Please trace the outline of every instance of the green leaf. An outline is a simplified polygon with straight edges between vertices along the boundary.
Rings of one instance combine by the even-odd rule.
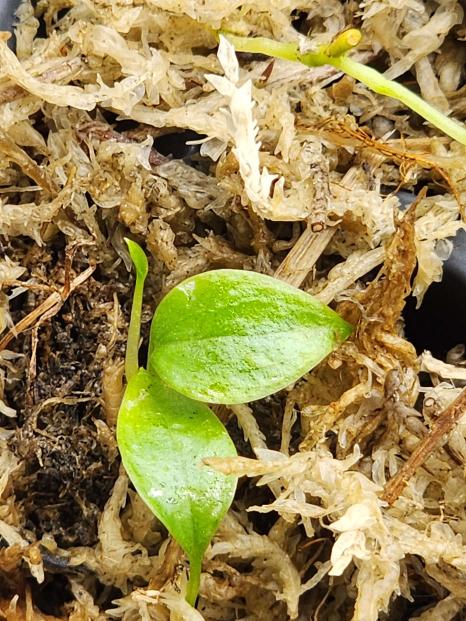
[[[127,342],[125,362],[125,373],[128,380],[136,374],[139,368],[138,359],[138,354],[140,334],[140,329],[143,295],[144,284],[148,271],[148,263],[146,255],[140,246],[135,242],[125,237],[125,239],[132,261],[136,270],[136,281],[133,296],[133,301]]]
[[[148,262],[147,257],[140,245],[128,238],[125,238],[129,253],[136,270],[137,276],[144,280],[147,275],[148,271]]]
[[[193,606],[198,592],[202,557],[222,518],[232,502],[236,485],[236,479],[216,472],[202,465],[203,458],[214,456],[228,457],[236,455],[236,450],[225,428],[212,411],[205,405],[191,400],[165,386],[160,379],[141,368],[127,386],[118,417],[117,440],[124,466],[138,493],[184,550],[190,560],[190,580],[187,599]]]
[[[217,270],[203,273],[188,279],[171,290],[156,309],[151,328],[151,339],[149,351],[149,370],[157,373],[173,389],[189,397],[200,401],[231,404],[259,399],[283,388],[295,381],[319,362],[351,334],[352,327],[326,306],[309,295],[279,280],[253,272],[234,270]]]

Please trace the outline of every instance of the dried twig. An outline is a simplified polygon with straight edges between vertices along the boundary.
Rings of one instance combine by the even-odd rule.
[[[455,401],[446,408],[439,416],[435,422],[429,434],[422,439],[407,461],[392,479],[388,483],[381,498],[388,503],[393,504],[399,497],[408,482],[418,468],[422,466],[426,459],[440,444],[445,435],[451,432],[455,425],[466,412],[466,389],[464,389]]]
[[[311,226],[308,226],[287,256],[278,267],[275,273],[275,277],[285,281],[299,288],[330,241],[336,231],[336,227],[329,227],[319,232],[313,232]]]
[[[60,291],[56,291],[49,295],[41,304],[25,317],[18,322],[0,341],[0,351],[3,351],[14,338],[27,329],[33,326],[37,321],[51,317],[58,312],[62,305],[73,291],[87,280],[97,267],[92,265],[74,279],[69,285],[69,287],[64,286]]]

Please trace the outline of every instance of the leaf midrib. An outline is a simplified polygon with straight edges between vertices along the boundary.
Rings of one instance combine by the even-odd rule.
[[[251,339],[251,338],[260,340],[261,337],[277,335],[285,336],[286,335],[292,336],[292,335],[314,330],[319,331],[328,331],[333,333],[334,337],[336,336],[336,331],[331,327],[327,325],[318,325],[314,326],[300,326],[293,329],[283,330],[278,330],[278,329],[257,333],[256,325],[253,332],[242,335],[230,334],[224,334],[212,336],[207,336],[195,337],[189,336],[168,340],[159,341],[160,345],[164,346],[171,344],[190,342],[198,342],[240,339]]]

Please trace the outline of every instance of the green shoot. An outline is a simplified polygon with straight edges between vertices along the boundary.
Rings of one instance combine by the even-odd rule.
[[[132,261],[136,271],[136,280],[134,290],[127,344],[125,360],[125,374],[128,382],[136,374],[139,368],[138,357],[140,334],[140,330],[143,296],[144,284],[148,271],[148,263],[146,255],[138,244],[129,239],[125,238]]]
[[[218,403],[236,403],[260,398],[278,390],[299,379],[350,335],[352,328],[333,311],[307,294],[274,278],[256,273],[236,270],[220,270],[197,275],[176,286],[159,304],[152,323],[147,370],[138,368],[138,351],[144,281],[148,270],[147,259],[142,249],[134,242],[126,240],[136,271],[136,279],[126,355],[126,374],[128,382],[118,416],[117,440],[124,467],[140,496],[184,550],[190,562],[190,573],[186,595],[187,602],[194,606],[198,595],[203,556],[221,520],[232,503],[237,479],[216,472],[202,465],[203,460],[212,457],[228,458],[236,455],[235,447],[222,423],[203,401]]]
[[[327,47],[315,52],[300,53],[297,44],[283,43],[263,37],[253,38],[236,36],[226,32],[221,33],[226,37],[239,52],[259,53],[278,58],[300,62],[307,66],[312,67],[330,65],[354,78],[364,84],[376,93],[390,97],[401,102],[449,136],[462,144],[466,145],[466,127],[454,120],[449,118],[411,91],[402,85],[386,78],[376,70],[349,58],[345,54],[359,43],[358,30],[351,29],[342,33]]]

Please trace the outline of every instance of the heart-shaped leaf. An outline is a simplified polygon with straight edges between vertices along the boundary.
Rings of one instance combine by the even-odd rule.
[[[225,428],[215,415],[206,405],[191,400],[165,386],[160,379],[141,368],[130,380],[126,389],[118,417],[117,438],[123,464],[138,493],[184,550],[190,561],[190,580],[188,586],[187,600],[193,605],[197,596],[202,558],[205,551],[222,518],[232,502],[236,485],[236,479],[216,472],[202,465],[203,458],[214,456],[226,457],[236,455],[236,450]]]
[[[352,327],[328,307],[304,292],[277,279],[256,273],[236,270],[218,270],[203,273],[186,280],[169,292],[157,308],[152,324],[148,366],[173,389],[189,397],[200,401],[231,404],[259,399],[283,388],[295,381],[319,362],[351,334]]]

